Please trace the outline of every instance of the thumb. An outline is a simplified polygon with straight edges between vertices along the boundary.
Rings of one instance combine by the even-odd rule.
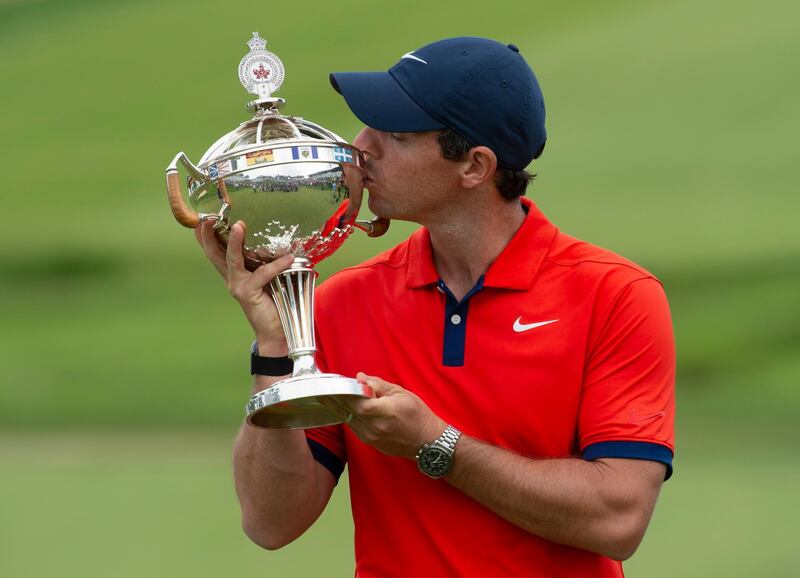
[[[356,376],[357,380],[365,384],[371,388],[375,394],[376,397],[381,397],[390,394],[399,387],[375,376],[370,376],[360,371]]]
[[[254,289],[260,289],[266,286],[271,280],[290,266],[294,260],[294,255],[290,254],[281,257],[269,263],[261,264],[253,273],[251,280]]]

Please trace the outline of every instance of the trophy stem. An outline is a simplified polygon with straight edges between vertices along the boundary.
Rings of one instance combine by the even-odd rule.
[[[290,357],[294,362],[294,376],[319,373],[314,360],[316,350],[314,328],[314,292],[317,274],[309,259],[297,257],[289,268],[276,276],[270,283],[271,292],[276,305],[286,338]]]
[[[314,354],[313,352],[304,352],[294,356],[290,354],[290,356],[294,363],[292,377],[297,377],[307,375],[318,374],[320,373],[316,365]]]
[[[315,363],[315,343],[313,314],[314,304],[313,297],[317,273],[309,259],[296,257],[291,266],[272,280],[269,285],[283,326],[289,349],[289,355],[294,361],[293,376],[277,382],[252,396],[246,407],[247,423],[254,426],[272,428],[310,428],[341,423],[344,417],[323,401],[327,398],[364,398],[373,396],[372,390],[364,383],[340,375],[320,372]]]

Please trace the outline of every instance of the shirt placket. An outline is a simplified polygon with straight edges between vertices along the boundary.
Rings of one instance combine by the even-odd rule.
[[[450,367],[459,367],[464,365],[466,338],[467,320],[470,298],[483,288],[484,276],[481,276],[475,286],[459,302],[441,279],[437,282],[437,289],[445,295],[443,348],[442,365]]]

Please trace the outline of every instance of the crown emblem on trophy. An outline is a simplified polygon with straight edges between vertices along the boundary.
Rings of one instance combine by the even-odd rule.
[[[265,49],[267,41],[259,36],[258,32],[252,32],[253,36],[247,43],[250,48],[251,52],[260,51],[266,50]]]
[[[241,59],[239,66],[239,79],[244,88],[250,93],[257,95],[258,99],[248,104],[248,107],[255,109],[264,104],[283,104],[283,99],[272,98],[272,94],[278,90],[283,82],[285,72],[283,64],[277,56],[266,49],[267,41],[260,37],[258,32],[253,32],[253,36],[247,43],[251,51]]]

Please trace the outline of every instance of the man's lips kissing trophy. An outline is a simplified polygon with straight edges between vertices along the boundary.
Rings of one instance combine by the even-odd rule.
[[[371,389],[352,378],[320,372],[315,363],[314,308],[315,264],[335,252],[357,227],[374,237],[384,234],[389,220],[356,221],[363,195],[362,154],[334,133],[308,120],[280,113],[284,99],[272,97],[284,80],[284,66],[277,56],[265,49],[266,41],[253,32],[249,51],[239,64],[239,77],[243,86],[258,97],[246,106],[255,116],[213,143],[195,166],[181,151],[166,169],[168,198],[173,213],[179,224],[193,229],[206,220],[213,221],[216,236],[222,246],[226,246],[232,222],[245,221],[244,262],[249,271],[290,253],[296,257],[290,267],[270,281],[270,289],[282,322],[294,368],[293,375],[252,396],[246,407],[247,423],[270,428],[306,428],[334,424],[344,420],[318,400],[327,396],[370,397]],[[184,201],[178,169],[179,162],[186,171],[189,206]]]

